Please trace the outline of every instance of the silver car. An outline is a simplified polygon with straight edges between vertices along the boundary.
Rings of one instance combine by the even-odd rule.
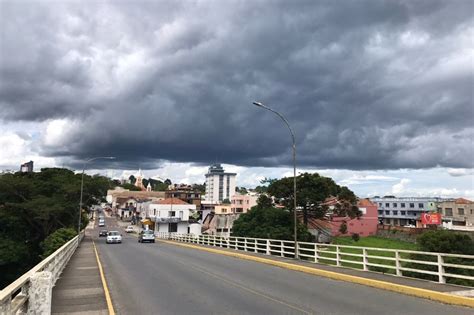
[[[155,243],[155,236],[153,231],[149,230],[144,230],[139,233],[138,241],[139,243],[150,242]]]

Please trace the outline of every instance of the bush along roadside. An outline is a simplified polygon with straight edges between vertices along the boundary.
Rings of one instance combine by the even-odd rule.
[[[467,255],[474,255],[474,242],[469,236],[444,230],[437,230],[423,233],[417,239],[418,246],[420,251]],[[438,281],[438,275],[433,275],[420,273],[409,271],[403,271],[404,276],[420,278],[432,281]],[[455,268],[457,267],[445,267],[445,273],[469,276],[474,276],[474,270]],[[437,272],[439,268],[435,265],[428,265],[413,263],[404,263],[403,267],[408,268],[421,269],[429,271]],[[472,259],[468,259],[452,257],[444,257],[444,263],[471,266],[472,264]],[[447,283],[474,287],[474,281],[471,280],[447,277],[446,281]],[[436,262],[438,257],[429,255],[412,254],[408,256],[410,260],[422,260]]]

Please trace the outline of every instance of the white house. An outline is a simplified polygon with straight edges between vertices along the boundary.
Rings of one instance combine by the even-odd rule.
[[[178,198],[167,198],[167,199],[156,201],[149,204],[147,213],[149,218],[155,223],[155,232],[166,232],[189,233],[189,222],[190,212],[196,212],[196,205],[187,203]]]

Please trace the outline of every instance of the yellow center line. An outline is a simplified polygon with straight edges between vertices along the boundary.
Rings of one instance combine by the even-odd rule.
[[[176,261],[188,267],[190,267],[198,271],[220,280],[226,283],[239,288],[243,290],[247,291],[253,294],[264,298],[283,305],[287,307],[300,312],[304,314],[310,314],[308,315],[314,314],[303,309],[288,303],[281,300],[276,299],[272,297],[242,285],[235,282],[213,273],[207,271],[192,264],[178,260]]]
[[[92,241],[97,261],[99,268],[99,270],[103,286],[108,309],[110,315],[115,315],[115,313],[110,295],[108,287],[103,270],[99,257],[97,249],[94,241]]]

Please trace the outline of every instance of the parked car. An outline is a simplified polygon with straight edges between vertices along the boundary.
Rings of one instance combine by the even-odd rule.
[[[139,243],[150,242],[155,243],[155,236],[153,231],[149,230],[144,230],[139,233],[138,241]]]
[[[107,230],[100,230],[99,233],[99,237],[103,237],[107,236],[108,232]]]
[[[117,231],[109,231],[107,235],[106,242],[107,244],[116,243],[122,243],[122,235]]]
[[[128,225],[130,226],[127,226],[125,230],[127,234],[128,233],[133,233],[134,231],[134,227],[132,225]]]
[[[105,225],[105,221],[99,221],[98,227],[99,226],[100,227],[104,227]]]

